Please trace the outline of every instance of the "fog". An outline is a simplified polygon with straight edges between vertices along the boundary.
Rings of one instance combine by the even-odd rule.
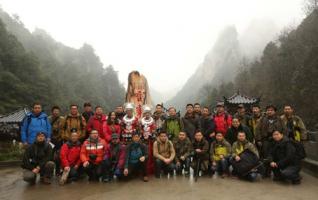
[[[138,70],[147,77],[150,87],[162,95],[162,99],[166,100],[175,94],[195,71],[213,45],[218,34],[225,26],[234,25],[240,35],[245,32],[251,22],[258,19],[265,19],[274,23],[279,30],[285,27],[297,25],[304,16],[301,9],[303,0],[230,0],[226,1],[212,0],[203,1],[197,0],[192,1],[180,0],[169,1],[165,0],[156,1],[144,0],[126,0],[102,1],[92,0],[88,1],[72,0],[65,1],[59,0],[52,1],[44,0],[1,0],[0,3],[3,9],[11,14],[17,14],[28,29],[33,30],[37,27],[44,29],[55,39],[69,46],[77,48],[81,47],[85,42],[91,44],[105,66],[112,64],[118,72],[121,81],[126,85],[128,73],[133,70]]]

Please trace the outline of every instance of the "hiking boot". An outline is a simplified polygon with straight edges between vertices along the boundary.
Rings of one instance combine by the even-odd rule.
[[[63,171],[63,172],[60,179],[59,183],[60,185],[64,185],[66,182],[68,178],[69,172],[70,171]]]
[[[293,180],[292,183],[294,185],[300,185],[301,184],[301,180],[299,179],[297,180]]]
[[[189,171],[184,171],[184,173],[185,177],[189,177],[190,174]]]
[[[41,178],[41,182],[46,185],[50,185],[51,183],[51,179],[46,177],[42,177],[44,178]]]
[[[143,179],[144,182],[148,182],[149,180],[147,176],[144,176]]]

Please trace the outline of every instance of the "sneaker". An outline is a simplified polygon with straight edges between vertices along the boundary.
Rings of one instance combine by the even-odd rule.
[[[69,172],[68,171],[64,171],[63,174],[62,174],[60,179],[59,182],[60,185],[64,185],[66,182],[68,178]]]

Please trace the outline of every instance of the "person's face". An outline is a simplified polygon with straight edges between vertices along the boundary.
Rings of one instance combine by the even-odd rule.
[[[288,116],[292,115],[293,113],[293,109],[289,106],[285,106],[284,109],[284,114]]]
[[[222,141],[223,139],[223,134],[218,134],[215,136],[217,141]]]
[[[42,112],[42,108],[41,105],[34,105],[33,108],[33,113],[36,115],[40,114]]]
[[[195,140],[197,141],[201,141],[203,137],[202,133],[200,132],[199,132],[195,134]]]
[[[71,115],[77,115],[78,114],[78,110],[77,106],[72,106],[70,109]]]
[[[258,107],[253,107],[252,110],[254,116],[259,116],[260,114],[260,108]]]
[[[117,113],[123,113],[123,107],[119,106],[115,109],[116,114]]]
[[[239,109],[238,107],[238,113],[240,114],[244,114],[245,112],[245,108],[244,107],[240,107]]]
[[[162,113],[162,107],[161,106],[157,106],[156,109],[157,114],[158,113]]]
[[[136,143],[140,141],[140,136],[136,134],[136,136],[135,134],[132,138],[133,142],[137,142]]]
[[[167,140],[167,135],[165,134],[161,134],[160,133],[159,138],[161,142],[166,142]]]
[[[224,111],[224,107],[223,106],[219,106],[216,108],[218,114],[219,113],[223,113]]]
[[[280,141],[283,137],[283,133],[282,135],[279,131],[275,131],[272,136],[274,137],[272,138],[276,141]]]
[[[245,140],[246,138],[245,133],[242,133],[240,132],[237,137],[238,141],[242,141],[241,142]]]
[[[176,110],[172,108],[169,110],[169,116],[176,116]]]
[[[91,112],[92,111],[92,107],[90,106],[85,106],[84,109],[85,112]]]
[[[236,128],[238,128],[240,124],[239,120],[235,118],[235,119],[232,120],[232,126]]]
[[[187,105],[186,110],[188,114],[192,114],[193,112],[193,107],[192,106],[188,106]]]
[[[275,115],[276,112],[275,111],[273,108],[268,108],[266,111],[267,116],[271,117]]]
[[[37,139],[37,142],[44,142],[45,140],[45,135],[43,134],[39,134],[36,139]]]
[[[98,115],[102,115],[103,113],[103,109],[101,107],[97,107],[99,108],[96,108],[95,113]]]
[[[114,112],[112,112],[110,118],[111,116],[111,120],[114,121],[116,118],[116,113]]]
[[[200,105],[195,105],[194,107],[194,111],[198,113],[199,111],[200,113],[201,109]]]
[[[119,144],[119,138],[115,138],[117,139],[112,139],[112,143],[115,144]]]
[[[90,135],[91,139],[97,139],[98,137],[98,132],[96,131],[92,131]]]
[[[77,133],[72,133],[71,136],[71,141],[74,143],[78,141],[79,139],[79,134]]]
[[[145,116],[147,119],[151,117],[151,113],[147,112],[146,111]]]
[[[185,132],[180,132],[178,137],[180,141],[181,140],[182,141],[183,140],[187,137],[186,136]]]
[[[55,117],[59,116],[60,114],[60,110],[59,109],[55,109],[52,111],[52,115]]]
[[[204,116],[208,116],[209,114],[209,109],[205,108],[202,110],[202,115]]]
[[[131,109],[127,109],[126,112],[129,117],[132,117],[133,113],[133,111]]]

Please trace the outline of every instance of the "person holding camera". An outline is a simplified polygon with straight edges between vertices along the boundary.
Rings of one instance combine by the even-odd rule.
[[[108,147],[105,141],[99,137],[98,131],[93,129],[90,133],[89,138],[85,140],[82,146],[81,151],[80,157],[85,171],[89,177],[89,181],[99,181],[99,179],[102,175],[103,170],[103,166],[102,163],[106,152]]]

